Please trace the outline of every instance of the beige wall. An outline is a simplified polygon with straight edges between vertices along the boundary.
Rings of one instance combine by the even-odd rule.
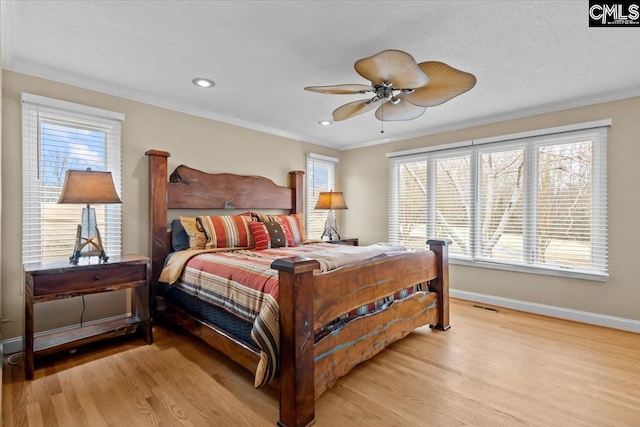
[[[286,185],[288,171],[305,169],[305,154],[310,151],[336,157],[340,154],[334,150],[185,114],[25,75],[4,71],[3,90],[3,134],[2,179],[3,185],[2,204],[13,208],[4,210],[2,225],[2,312],[5,317],[23,324],[23,306],[21,260],[21,111],[20,96],[25,92],[124,113],[126,117],[122,127],[123,221],[123,253],[147,254],[148,199],[147,157],[143,154],[150,148],[170,151],[169,166],[171,170],[182,163],[201,170],[263,175],[282,185]],[[36,306],[36,331],[77,323],[82,309],[80,301],[72,300],[44,303]],[[114,293],[87,297],[87,309],[85,321],[122,313],[125,309],[125,297]],[[15,329],[5,328],[4,339],[19,335]]]
[[[636,164],[640,156],[640,97],[563,111],[343,152],[271,135],[70,86],[3,70],[2,83],[2,151],[1,162],[2,195],[1,260],[2,316],[23,324],[23,304],[21,262],[21,116],[20,95],[25,92],[124,113],[126,118],[122,128],[123,169],[123,253],[147,253],[147,160],[143,153],[151,148],[172,152],[169,162],[170,170],[182,163],[204,170],[264,175],[284,186],[288,170],[305,169],[305,154],[310,151],[340,158],[341,181],[350,210],[342,212],[340,230],[345,237],[360,237],[362,245],[387,240],[388,164],[386,153],[395,151],[608,118],[614,119],[609,134],[609,201],[610,279],[605,283],[452,265],[451,284],[456,289],[640,320],[640,219],[640,167]],[[36,315],[36,329],[41,330],[77,323],[82,309],[80,301],[73,300],[38,304]],[[120,314],[126,310],[124,294],[88,296],[85,320]],[[5,324],[3,339],[19,336],[19,331]]]
[[[342,187],[350,207],[344,216],[343,227],[345,236],[358,236],[364,244],[387,240],[388,207],[388,161],[385,155],[390,152],[552,127],[609,118],[614,120],[608,134],[609,250],[610,278],[605,282],[599,282],[453,265],[450,270],[451,286],[455,289],[631,319],[640,320],[640,164],[640,97],[600,104],[465,129],[343,152],[341,156],[341,167],[343,171]],[[428,120],[428,113],[420,120]]]

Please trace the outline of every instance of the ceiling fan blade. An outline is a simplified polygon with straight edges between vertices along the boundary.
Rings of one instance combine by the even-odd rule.
[[[368,85],[354,84],[341,84],[343,85],[321,86],[315,86],[305,87],[304,89],[309,91],[328,94],[360,94],[374,91],[372,87]]]
[[[379,105],[380,101],[379,99],[375,99],[371,100],[370,99],[366,100],[362,100],[349,103],[342,106],[333,111],[333,121],[340,121],[345,120],[364,113],[371,110],[375,108]]]
[[[420,63],[419,67],[429,76],[430,80],[426,86],[417,89],[412,93],[403,94],[407,101],[417,106],[426,107],[430,107],[439,105],[469,90],[474,87],[476,83],[476,79],[474,75],[456,69],[446,64],[434,61]]]
[[[399,95],[400,101],[396,105],[391,102],[387,102],[382,105],[376,110],[375,115],[376,118],[381,121],[403,121],[415,119],[423,115],[427,108],[413,105],[405,100],[403,95]]]
[[[356,71],[363,77],[378,85],[382,85],[386,82],[390,82],[393,88],[416,88],[424,86],[429,82],[429,78],[420,68],[412,56],[402,51],[396,50],[386,50],[370,57],[358,60],[354,66]]]

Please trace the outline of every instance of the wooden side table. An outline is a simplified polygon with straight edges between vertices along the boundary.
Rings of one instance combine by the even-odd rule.
[[[25,374],[27,381],[34,378],[34,356],[42,356],[70,349],[106,338],[119,336],[140,331],[147,344],[153,344],[152,329],[150,319],[150,264],[148,258],[137,255],[111,256],[109,262],[100,264],[72,265],[66,260],[60,261],[29,263],[23,265],[25,276]],[[121,290],[132,289],[132,315],[120,319],[109,320],[69,330],[42,334],[34,339],[34,305],[41,302],[68,298],[76,296]]]
[[[338,240],[326,241],[324,242],[326,243],[339,244],[346,245],[359,246],[359,239],[357,238],[342,238]]]

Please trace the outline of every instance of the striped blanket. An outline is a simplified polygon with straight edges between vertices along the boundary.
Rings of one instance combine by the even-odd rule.
[[[251,250],[237,250],[208,252],[194,251],[196,256],[189,258],[185,253],[179,261],[172,258],[165,269],[169,271],[176,270],[175,262],[185,264],[181,274],[173,284],[185,292],[209,303],[214,304],[253,324],[251,335],[261,352],[261,358],[256,372],[255,387],[265,385],[275,377],[278,367],[279,337],[278,272],[269,267],[275,259],[297,256],[303,256],[316,259],[321,263],[322,270],[327,270],[389,252],[404,249],[385,245],[374,245],[367,247],[340,246],[324,243],[317,243],[295,247],[271,249],[259,251]],[[167,275],[163,270],[164,281],[171,283]]]

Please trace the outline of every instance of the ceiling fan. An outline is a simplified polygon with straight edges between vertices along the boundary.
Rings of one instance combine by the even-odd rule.
[[[360,84],[347,84],[328,86],[316,86],[304,87],[309,91],[331,94],[359,94],[374,93],[372,98],[348,103],[333,111],[333,121],[341,121],[351,118],[376,108],[375,117],[381,121],[394,121],[413,120],[423,115],[427,108],[439,105],[471,89],[477,83],[474,75],[461,71],[441,62],[431,61],[418,64],[412,56],[400,50],[385,50],[373,56],[358,60],[354,65],[355,70],[363,77],[371,82],[371,86]]]

